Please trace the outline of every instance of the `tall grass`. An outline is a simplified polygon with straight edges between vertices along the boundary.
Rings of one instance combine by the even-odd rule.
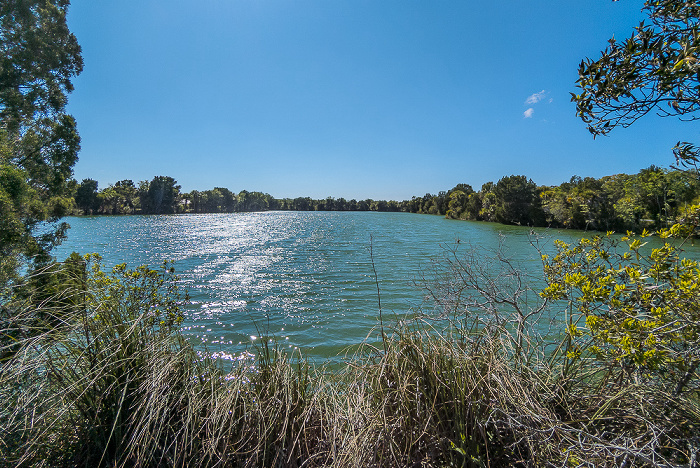
[[[186,300],[170,270],[116,268],[110,275],[93,265],[61,292],[61,302],[47,298],[6,301],[1,311],[0,466],[259,467],[355,467],[454,466],[461,467],[540,466],[697,466],[700,407],[697,394],[675,397],[652,383],[636,384],[618,372],[567,362],[564,347],[558,348],[532,325],[542,320],[547,304],[534,300],[515,264],[499,251],[486,256],[471,249],[465,254],[451,250],[426,284],[439,312],[391,325],[384,321],[385,339],[380,348],[365,345],[339,369],[309,366],[300,356],[283,354],[270,339],[264,338],[254,360],[226,364],[194,349],[179,331],[180,307]],[[74,293],[81,301],[65,301]]]

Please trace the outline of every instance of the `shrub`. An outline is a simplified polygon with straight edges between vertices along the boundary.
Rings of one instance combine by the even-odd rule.
[[[673,394],[678,395],[685,391],[699,391],[698,366],[700,362],[700,264],[696,261],[683,257],[681,249],[669,241],[684,230],[680,224],[661,231],[659,235],[664,241],[660,247],[647,249],[643,240],[651,235],[645,231],[639,238],[629,234],[617,240],[610,234],[582,240],[571,246],[560,241],[555,242],[557,253],[551,258],[544,254],[544,270],[549,284],[541,294],[550,299],[568,301],[567,336],[567,359],[592,359],[607,371],[622,373],[618,378],[636,381],[657,380],[673,389]]]

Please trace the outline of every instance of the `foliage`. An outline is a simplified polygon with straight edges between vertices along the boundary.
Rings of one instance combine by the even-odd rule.
[[[502,177],[494,187],[494,192],[497,202],[495,210],[495,217],[497,221],[506,224],[529,225],[527,224],[542,225],[542,219],[536,184],[522,175],[518,176],[514,176]]]
[[[646,249],[643,239],[651,234],[644,232],[640,238],[629,235],[618,241],[610,235],[584,239],[574,246],[556,240],[557,253],[553,257],[543,256],[548,285],[541,295],[552,300],[566,300],[570,306],[567,326],[569,359],[594,359],[611,373],[616,369],[636,379],[651,379],[662,380],[675,388],[675,394],[688,389],[698,391],[699,377],[697,371],[700,360],[700,267],[697,261],[684,258],[681,250],[669,241],[672,237],[687,234],[687,226],[678,224],[658,233],[666,241],[659,247]]]
[[[684,466],[699,455],[696,433],[700,423],[700,394],[688,390],[675,394],[667,379],[637,377],[618,366],[592,358],[588,352],[581,353],[584,330],[574,332],[572,316],[565,317],[568,328],[576,337],[555,332],[562,320],[557,287],[551,280],[554,269],[549,262],[545,271],[549,285],[542,295],[535,294],[539,280],[524,274],[507,254],[503,244],[500,249],[491,252],[467,246],[465,251],[450,248],[436,264],[434,275],[425,279],[424,283],[437,306],[436,313],[453,317],[456,336],[441,330],[435,333],[446,340],[464,340],[463,349],[470,359],[477,359],[477,350],[489,350],[488,368],[491,373],[483,376],[481,394],[497,391],[490,399],[493,404],[478,421],[496,422],[495,427],[483,427],[481,434],[500,434],[499,443],[491,446],[484,440],[491,457],[481,463],[497,466],[505,465],[498,457],[516,453],[524,466]],[[546,239],[532,238],[533,244],[540,250],[547,248]],[[469,455],[479,452],[471,445],[462,452]],[[449,386],[455,381],[445,377],[442,384]],[[547,332],[547,322],[555,327],[554,332]],[[584,262],[584,251],[575,259]],[[570,296],[567,305],[576,308]],[[474,411],[481,409],[472,401]],[[514,440],[508,444],[509,431]],[[402,361],[413,362],[406,355]],[[563,254],[558,260],[567,263]],[[508,375],[499,374],[502,368]]]
[[[40,217],[42,213],[42,207],[36,201],[35,192],[29,185],[24,176],[24,172],[17,168],[9,165],[2,165],[0,169],[0,277],[3,288],[9,281],[16,280],[19,267],[21,262],[20,253],[18,246],[23,246],[23,251],[31,255],[40,250],[40,247],[23,221],[23,217],[34,212],[36,217]]]
[[[175,332],[182,318],[182,305],[188,298],[180,292],[177,279],[167,265],[160,271],[142,267],[129,271],[125,265],[118,265],[108,274],[101,269],[99,257],[92,255],[85,258],[87,266],[74,256],[62,269],[58,264],[31,277],[36,296],[30,297],[25,308],[15,299],[12,309],[3,309],[3,337],[18,329],[34,328],[35,332],[21,334],[10,341],[2,340],[3,350],[2,390],[9,399],[2,409],[2,429],[10,433],[19,446],[0,446],[4,459],[22,465],[37,457],[95,466],[107,460],[119,460],[133,434],[130,428],[139,411],[135,406],[151,366],[161,359],[176,352],[180,338]],[[60,319],[60,328],[36,329],[36,314]],[[32,426],[21,428],[25,414],[35,414]],[[29,437],[23,444],[14,431],[29,432]],[[50,439],[58,436],[58,447],[50,443]],[[189,350],[188,360],[195,357]]]
[[[486,252],[460,244],[446,252],[424,284],[436,307],[412,321],[388,325],[384,346],[362,345],[356,355],[333,369],[314,369],[297,356],[283,355],[270,337],[261,337],[261,345],[232,361],[218,361],[207,352],[196,352],[178,329],[186,298],[170,268],[128,270],[123,264],[105,273],[96,257],[88,257],[85,282],[68,282],[64,295],[73,291],[79,307],[67,307],[63,327],[38,334],[20,335],[1,346],[15,350],[0,366],[0,466],[229,466],[233,467],[458,466],[619,466],[627,460],[638,466],[687,464],[693,455],[692,436],[700,418],[688,391],[675,398],[650,379],[636,385],[601,385],[595,361],[579,359],[576,367],[557,346],[558,336],[541,334],[541,325],[549,321],[547,302],[532,292],[534,284],[504,251]],[[35,301],[31,307],[14,309],[9,321],[0,321],[0,333],[7,334],[8,325],[24,327],[47,301]]]
[[[549,286],[543,293],[547,298],[568,300],[571,309],[567,331],[570,343],[577,342],[569,351],[571,360],[590,355],[611,371],[616,366],[638,378],[670,381],[675,387],[676,395],[688,387],[696,389],[700,352],[698,340],[700,317],[698,286],[700,271],[697,262],[686,258],[668,239],[693,235],[697,228],[693,214],[677,224],[671,223],[670,208],[680,200],[687,200],[697,194],[697,179],[692,184],[679,173],[668,173],[654,166],[641,172],[635,180],[624,188],[625,195],[614,206],[638,222],[644,214],[652,219],[660,237],[665,240],[662,246],[645,253],[642,240],[629,234],[620,241],[626,243],[628,251],[620,252],[618,243],[607,238],[583,239],[576,247],[557,242],[558,254],[551,259],[543,257]],[[577,107],[577,112],[594,136],[605,135],[617,126],[626,127],[653,110],[664,116],[677,116],[689,120],[696,119],[700,104],[697,52],[700,48],[700,5],[695,1],[663,0],[647,1],[643,5],[651,23],[641,23],[630,38],[620,43],[613,38],[598,60],[585,59],[580,65],[578,85],[582,92],[571,96]],[[697,150],[688,143],[679,143],[675,150],[682,163],[693,164],[697,162]],[[700,207],[692,206],[689,211],[695,214]]]
[[[144,213],[153,214],[169,214],[177,212],[177,207],[179,200],[180,187],[172,177],[166,176],[156,176],[149,182],[144,181],[139,189],[140,204]]]
[[[39,225],[45,221],[56,221],[67,212],[69,205],[68,181],[79,150],[79,139],[73,118],[65,113],[66,96],[73,88],[70,80],[82,70],[80,47],[66,25],[67,0],[25,0],[3,2],[0,7],[0,125],[0,211],[9,233],[1,239],[0,249],[3,256],[1,278],[5,284],[14,277],[20,265],[26,260],[39,266],[49,261],[49,250],[63,238],[67,226],[59,223],[52,232],[38,232]]]
[[[62,111],[66,103],[66,94],[73,90],[71,78],[82,71],[81,51],[76,39],[68,30],[65,19],[68,0],[25,0],[21,1],[4,2],[0,8],[0,46],[3,51],[0,69],[0,115],[9,132],[17,132],[22,126],[29,125],[36,121],[37,116],[50,117]]]
[[[266,193],[242,191],[237,194],[224,187],[179,194],[174,179],[167,177],[165,193],[170,192],[165,203],[168,212],[223,213],[276,210],[317,211],[365,211],[406,212],[443,215],[452,219],[495,221],[510,224],[603,230],[634,230],[667,227],[675,222],[689,204],[695,203],[700,191],[700,181],[690,173],[681,171],[670,171],[653,165],[633,175],[619,174],[598,179],[574,177],[556,187],[538,186],[524,176],[510,176],[502,178],[498,183],[487,182],[476,192],[467,184],[459,184],[448,191],[416,197],[400,202],[368,199],[360,201],[329,197],[317,200],[306,197],[291,199],[277,199]],[[138,190],[131,180],[123,180],[99,192],[90,209],[106,214],[155,213],[156,203],[149,194],[152,182],[142,181]],[[84,205],[80,196],[76,195],[75,202],[77,206]]]
[[[633,230],[638,232],[645,228],[668,227],[681,217],[689,204],[697,203],[700,192],[700,181],[688,172],[666,170],[653,165],[634,174],[619,174],[598,179],[574,177],[558,186],[537,186],[524,176],[503,177],[498,184],[486,182],[477,193],[467,184],[459,184],[447,191],[403,201],[361,200],[328,197],[318,201],[305,196],[292,199],[277,199],[266,193],[242,191],[237,194],[223,187],[174,195],[175,205],[168,201],[169,211],[181,213],[232,213],[250,211],[283,210],[310,211],[377,211],[422,213],[442,215],[452,219],[494,221],[535,226],[541,225],[586,230]],[[139,190],[128,178],[98,192],[96,201],[92,190],[89,211],[105,214],[151,213],[154,205],[148,195],[151,182],[141,181]],[[75,204],[79,207],[84,204],[76,193]],[[169,184],[177,184],[172,178],[167,178]]]
[[[685,120],[695,120],[700,106],[700,97],[697,86],[700,67],[697,56],[700,45],[700,5],[695,1],[665,0],[646,0],[643,10],[648,14],[649,22],[641,22],[630,38],[623,41],[609,39],[609,45],[597,60],[586,59],[579,65],[579,94],[572,93],[572,101],[576,102],[578,116],[582,118],[594,136],[606,134],[618,126],[627,127],[643,116],[655,110],[661,116],[677,116]],[[678,143],[674,151],[681,164],[693,164],[698,162],[698,150],[691,143]]]
[[[83,179],[81,183],[78,185],[74,199],[77,207],[83,210],[83,214],[87,215],[91,214],[97,210],[99,206],[98,189],[98,182],[93,179]]]
[[[127,213],[133,212],[135,208],[135,202],[137,198],[137,189],[133,181],[129,179],[127,179],[116,182],[112,188],[115,193],[115,201],[113,201],[112,214],[117,214],[118,212]]]

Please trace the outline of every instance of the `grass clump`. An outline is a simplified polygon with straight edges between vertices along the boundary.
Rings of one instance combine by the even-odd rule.
[[[365,467],[428,466],[485,467],[516,466],[697,466],[700,407],[697,391],[676,393],[659,379],[635,377],[634,373],[571,352],[576,343],[569,335],[543,332],[553,305],[501,250],[490,253],[471,249],[448,251],[425,285],[437,311],[408,322],[383,323],[384,340],[379,348],[366,344],[338,370],[309,366],[300,356],[284,354],[266,337],[253,360],[238,360],[229,367],[192,347],[178,329],[187,296],[179,290],[177,278],[167,264],[160,270],[119,266],[105,274],[95,256],[78,268],[74,261],[61,271],[56,265],[43,274],[69,275],[59,301],[37,294],[6,300],[2,308],[0,388],[0,466],[241,467]]]

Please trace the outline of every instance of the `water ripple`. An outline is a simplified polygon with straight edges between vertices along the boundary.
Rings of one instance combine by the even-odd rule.
[[[210,351],[229,357],[251,349],[260,336],[272,335],[286,349],[300,348],[310,358],[326,358],[364,340],[378,325],[376,285],[370,255],[370,238],[382,296],[382,305],[387,314],[401,314],[421,305],[424,295],[411,283],[446,246],[454,246],[457,240],[492,248],[498,246],[500,230],[506,232],[511,250],[521,259],[534,259],[535,253],[528,243],[529,229],[483,223],[455,222],[432,216],[396,213],[278,212],[263,213],[154,216],[93,217],[70,218],[69,238],[57,251],[58,258],[65,258],[71,251],[100,253],[108,266],[126,261],[132,267],[141,264],[156,265],[171,259],[193,299],[183,326],[194,342],[206,345]],[[577,239],[581,232],[558,234]]]

